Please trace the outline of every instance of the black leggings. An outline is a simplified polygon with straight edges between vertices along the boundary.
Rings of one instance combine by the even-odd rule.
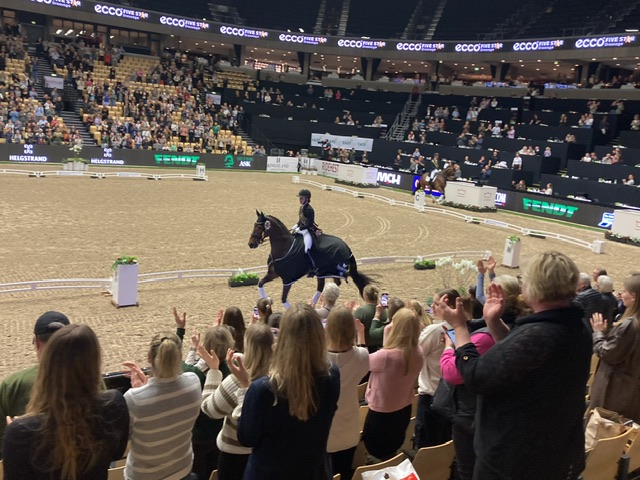
[[[373,456],[381,460],[386,460],[395,456],[398,450],[404,442],[406,431],[410,421],[411,411],[411,404],[397,411],[388,413],[382,413],[369,410],[365,422],[363,433],[363,440],[368,452]]]
[[[242,454],[234,454],[226,453],[221,451],[219,454],[217,467],[218,473],[218,480],[242,480],[243,475],[249,458],[249,454],[244,455]]]

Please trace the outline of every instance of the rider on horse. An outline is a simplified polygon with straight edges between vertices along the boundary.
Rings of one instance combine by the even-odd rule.
[[[299,221],[293,228],[294,233],[302,234],[303,236],[305,247],[305,253],[307,253],[314,245],[313,239],[316,235],[318,229],[315,223],[315,215],[314,210],[310,204],[311,192],[307,189],[301,189],[298,194],[300,204],[299,213]]]

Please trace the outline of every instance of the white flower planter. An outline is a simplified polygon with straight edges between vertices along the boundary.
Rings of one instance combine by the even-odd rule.
[[[112,278],[112,303],[117,307],[134,306],[138,306],[138,264],[126,264],[117,266]]]
[[[72,170],[75,171],[88,171],[88,164],[83,162],[72,161]]]
[[[521,245],[520,241],[515,242],[507,238],[505,241],[505,245],[503,255],[502,265],[512,268],[516,268],[519,267],[520,261]]]

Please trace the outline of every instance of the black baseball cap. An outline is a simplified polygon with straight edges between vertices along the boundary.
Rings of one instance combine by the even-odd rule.
[[[35,324],[34,331],[34,335],[42,335],[52,333],[59,329],[61,325],[53,325],[56,324],[60,324],[63,326],[70,324],[69,319],[62,313],[55,311],[47,311],[38,318]]]

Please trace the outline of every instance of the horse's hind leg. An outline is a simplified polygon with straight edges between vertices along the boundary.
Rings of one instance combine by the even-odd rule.
[[[313,305],[315,305],[320,297],[321,294],[324,289],[325,283],[325,278],[317,278],[317,290],[314,294],[312,298],[311,303]]]

